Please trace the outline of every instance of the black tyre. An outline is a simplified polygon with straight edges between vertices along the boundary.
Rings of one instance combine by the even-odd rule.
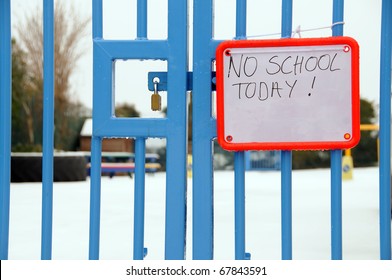
[[[11,158],[11,182],[42,182],[42,154],[24,154],[13,154]],[[86,160],[84,156],[73,153],[69,155],[55,155],[53,160],[54,162],[54,169],[53,178],[55,182],[74,181],[82,181],[86,180]]]

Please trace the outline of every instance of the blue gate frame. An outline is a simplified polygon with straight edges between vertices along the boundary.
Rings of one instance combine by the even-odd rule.
[[[138,0],[137,40],[105,40],[102,35],[102,0],[93,0],[94,95],[91,182],[90,232],[89,259],[99,259],[101,178],[101,140],[106,137],[136,137],[136,155],[134,219],[134,259],[143,259],[145,253],[144,244],[144,176],[145,142],[148,137],[167,138],[166,218],[165,243],[165,259],[184,259],[186,239],[186,162],[187,140],[187,91],[189,87],[187,79],[188,63],[187,48],[188,2],[180,0],[168,0],[168,40],[148,40],[147,35],[147,0]],[[216,123],[211,112],[211,73],[216,48],[220,41],[213,39],[213,0],[194,0],[193,113],[193,259],[214,259],[213,244],[214,229],[213,220],[213,141],[216,136]],[[168,61],[167,87],[168,95],[168,116],[163,119],[122,119],[114,117],[113,90],[113,71],[115,59],[159,59]],[[380,259],[391,259],[390,190],[391,166],[391,106],[390,102],[391,84],[392,16],[392,3],[388,0],[382,1],[380,100]],[[10,193],[11,123],[11,25],[10,0],[0,0],[0,208],[0,260],[8,259]],[[54,0],[44,0],[44,111],[42,217],[42,234],[41,259],[51,259],[52,245],[53,181],[54,81],[54,42],[53,38],[54,16]],[[331,259],[342,259],[342,150],[331,151]],[[282,259],[292,259],[292,216],[291,197],[292,155],[290,151],[281,151],[281,187]],[[250,259],[250,254],[246,253],[245,230],[245,161],[243,152],[236,152],[235,157],[235,259]],[[246,39],[246,0],[236,0],[236,39]],[[290,37],[292,32],[292,0],[282,0],[282,37]],[[342,22],[344,18],[344,0],[333,0],[332,23]],[[333,25],[332,36],[343,35],[343,25]]]
[[[211,94],[212,90],[211,83],[212,62],[215,58],[215,50],[220,41],[213,38],[213,0],[194,0],[194,26],[193,105],[193,250],[193,259],[213,259],[213,194],[214,190],[213,185],[212,142],[216,135],[216,123],[211,112]],[[381,84],[380,133],[383,143],[380,148],[380,199],[380,259],[391,259],[391,233],[390,220],[391,216],[389,203],[390,193],[390,122],[391,110],[390,106],[391,48],[391,21],[392,13],[390,1],[383,1],[382,44]],[[342,259],[342,150],[332,150],[331,155],[331,259]],[[281,195],[282,259],[292,259],[292,153],[288,151],[281,151]],[[246,252],[245,235],[245,167],[244,152],[235,152],[235,259],[250,259],[250,254]],[[236,0],[236,35],[234,39],[246,39],[246,20],[247,0]],[[343,36],[343,25],[337,23],[344,21],[344,0],[334,0],[332,16],[332,36]],[[292,36],[292,22],[293,0],[282,0],[282,23],[281,36],[285,38]]]
[[[137,19],[137,40],[103,40],[103,17],[102,0],[93,0],[93,55],[94,59],[93,88],[93,131],[91,153],[91,190],[90,213],[90,244],[89,259],[99,259],[100,204],[101,142],[103,137],[136,137],[135,166],[134,240],[134,259],[144,259],[144,187],[145,140],[150,137],[167,138],[166,198],[165,259],[184,259],[186,226],[186,198],[187,118],[187,78],[188,64],[187,41],[187,1],[168,0],[168,40],[147,40],[147,0],[138,0]],[[168,60],[168,84],[167,88],[168,102],[168,109],[167,118],[161,119],[149,119],[115,118],[114,113],[114,64],[116,59],[128,60],[133,59],[153,59]]]

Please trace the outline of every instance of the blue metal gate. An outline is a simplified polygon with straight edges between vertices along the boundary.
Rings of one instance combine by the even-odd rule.
[[[216,133],[216,122],[212,114],[212,74],[216,48],[220,41],[213,38],[213,0],[194,0],[193,59],[193,75],[188,75],[188,1],[168,0],[168,38],[164,40],[149,40],[147,34],[147,0],[137,0],[137,40],[104,40],[103,35],[103,11],[102,0],[93,0],[93,16],[94,88],[91,178],[89,258],[99,260],[101,180],[101,147],[103,137],[131,137],[136,139],[134,224],[134,259],[144,259],[144,182],[145,142],[148,137],[167,138],[165,259],[184,259],[186,245],[186,187],[187,119],[187,92],[192,81],[193,119],[193,254],[192,259],[214,259],[213,144]],[[114,64],[117,59],[125,60],[140,59],[157,59],[168,61],[167,85],[168,107],[167,117],[163,119],[146,119],[116,118],[114,114],[113,88]],[[10,193],[11,121],[11,27],[10,0],[0,0],[0,184],[1,190],[0,259],[8,259]],[[391,114],[390,99],[391,81],[392,1],[384,0],[382,10],[382,28],[380,114],[380,259],[391,259],[390,158],[390,118]],[[53,93],[54,44],[53,39],[53,0],[44,0],[44,95],[43,190],[41,259],[51,259],[52,243],[53,181],[53,114],[54,110]],[[342,150],[331,151],[331,259],[342,259]],[[282,259],[292,259],[292,155],[290,151],[281,151],[281,227]],[[246,252],[245,231],[245,156],[243,152],[236,152],[235,160],[235,259],[249,259],[250,255]],[[236,39],[246,39],[247,0],[236,0]],[[292,33],[293,0],[282,0],[282,37],[290,37]],[[342,22],[344,18],[344,0],[333,0],[332,23]],[[332,36],[343,35],[343,25],[333,25]]]
[[[212,151],[211,141],[216,137],[216,124],[211,115],[211,82],[212,62],[215,58],[215,50],[220,41],[213,39],[213,0],[194,0],[194,54],[193,77],[194,81],[193,90],[193,189],[193,259],[213,259],[213,252],[213,170],[211,159]],[[392,37],[391,20],[392,10],[390,1],[383,1],[382,34],[380,113],[380,138],[382,143],[380,147],[380,259],[391,259],[390,192],[390,122],[391,110],[390,106],[391,74],[391,41]],[[342,259],[342,150],[332,150],[331,155],[331,259]],[[292,259],[292,153],[288,151],[281,151],[281,227],[282,259]],[[249,259],[250,254],[246,253],[245,230],[245,157],[243,152],[235,152],[235,259]],[[246,39],[247,0],[236,0],[236,34],[235,39]],[[293,0],[282,0],[281,31],[281,37],[292,37],[292,24]],[[343,24],[334,24],[344,22],[344,0],[334,0],[332,15],[332,36],[343,36]],[[206,205],[205,201],[211,202]]]
[[[93,30],[94,74],[93,126],[91,172],[90,233],[90,259],[99,259],[100,206],[101,142],[103,137],[136,137],[135,165],[134,246],[134,259],[144,259],[144,180],[145,144],[146,138],[152,137],[167,138],[166,220],[165,241],[166,246],[165,259],[183,259],[185,250],[186,208],[186,179],[187,119],[187,72],[188,68],[187,45],[187,1],[168,0],[168,40],[148,40],[147,33],[147,0],[138,0],[137,19],[137,39],[126,41],[111,41],[103,39],[102,33],[103,23],[103,17],[102,0],[93,0]],[[116,59],[128,60],[133,59],[154,59],[167,60],[168,64],[167,86],[168,98],[168,108],[167,119],[139,119],[123,118],[119,119],[114,116],[114,106],[113,67]]]

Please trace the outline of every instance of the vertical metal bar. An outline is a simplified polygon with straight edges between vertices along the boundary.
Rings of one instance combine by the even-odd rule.
[[[281,36],[284,38],[290,38],[292,34],[292,20],[293,8],[293,4],[292,0],[282,0],[282,19]]]
[[[392,2],[390,1],[383,0],[382,5],[381,49],[380,68],[380,148],[380,166],[379,170],[380,182],[380,252],[380,258],[383,260],[391,260],[391,180],[391,121],[391,75],[392,31]]]
[[[0,62],[0,143],[0,201],[1,205],[0,222],[0,259],[4,260],[8,259],[9,237],[9,224],[10,202],[10,172],[11,150],[11,110],[12,106],[11,91],[11,81],[12,77],[11,66],[12,61],[11,58],[11,23],[10,0],[0,0],[0,53],[1,57]]]
[[[168,0],[168,42],[170,46],[168,60],[168,116],[169,126],[167,138],[166,203],[165,253],[165,259],[184,259],[186,246],[186,213],[187,169],[186,165],[187,159],[187,81],[188,59],[187,31],[188,29],[188,1],[182,1]]]
[[[244,152],[236,152],[234,155],[235,184],[235,260],[245,260],[245,171]]]
[[[90,217],[89,240],[89,260],[99,260],[100,227],[100,214],[101,192],[101,171],[102,149],[102,138],[94,136],[94,120],[98,117],[100,112],[97,112],[94,108],[98,108],[99,99],[94,96],[93,112],[93,134],[91,140],[91,155],[90,178],[91,179],[90,186]],[[103,35],[103,9],[102,0],[93,0],[93,39],[102,39]],[[93,93],[97,92],[101,85],[99,83],[101,77],[98,68],[100,62],[97,61],[95,47],[94,50],[94,63],[93,82],[94,86]]]
[[[234,156],[235,184],[235,260],[245,260],[245,163],[244,152],[236,152]],[[246,38],[246,20],[247,16],[246,11],[246,0],[236,0],[236,39],[241,39]]]
[[[342,157],[341,150],[332,150],[331,153],[331,258],[334,260],[338,260],[342,259]]]
[[[292,259],[292,153],[289,151],[282,151],[281,154],[281,202],[282,230],[282,260],[288,260]]]
[[[344,0],[334,0],[333,3],[333,23],[342,22],[343,22],[344,18]],[[332,35],[335,36],[343,36],[343,24],[336,24],[338,25],[333,25],[332,30]]]
[[[96,38],[102,38],[103,36],[103,0],[93,0],[93,6],[92,10],[93,18],[93,26],[92,24],[93,30],[93,39]]]
[[[90,184],[90,222],[89,245],[89,260],[99,260],[99,247],[101,204],[101,172],[102,150],[102,138],[94,136],[94,130],[91,139],[91,157],[90,176],[91,180]],[[93,39],[102,39],[103,35],[103,13],[102,0],[93,0]],[[94,84],[101,79],[100,78],[94,66]],[[93,122],[95,116],[96,112],[93,111]],[[96,107],[94,103],[94,108]]]
[[[142,260],[144,257],[144,237],[145,197],[145,138],[137,138],[135,145],[136,150],[135,157],[135,183],[134,206],[134,260]]]
[[[213,209],[213,147],[212,140],[216,133],[216,129],[214,129],[211,114],[212,101],[211,94],[211,74],[212,70],[211,45],[213,30],[213,0],[194,0],[194,17],[193,64],[193,88],[192,95],[193,131],[192,135],[193,139],[192,148],[193,172],[192,176],[193,184],[193,247],[192,245],[193,259],[202,260],[213,259],[213,236],[214,232]]]
[[[99,252],[100,230],[100,220],[101,186],[101,159],[102,139],[98,137],[93,136],[91,142],[91,159],[90,176],[91,180],[90,199],[90,222],[89,245],[89,260],[99,260]]]
[[[246,38],[246,30],[247,10],[247,0],[237,0],[236,3],[236,39],[242,39]]]
[[[52,240],[53,206],[53,166],[54,134],[54,0],[44,0],[43,5],[43,35],[44,45],[43,43],[44,75],[43,79],[44,81],[43,119],[43,146],[42,169],[42,222],[41,245],[41,259],[46,260],[51,259],[52,253]]]
[[[137,38],[140,39],[147,39],[147,0],[138,0],[137,3]]]
[[[330,152],[331,158],[331,258],[334,260],[338,260],[342,259],[342,150],[334,150]],[[333,23],[339,22],[343,22],[344,10],[344,0],[334,0],[333,5]],[[333,36],[343,36],[343,25],[335,25],[332,30]]]
[[[282,259],[287,260],[292,259],[292,151],[281,151],[281,202],[282,230]],[[282,0],[282,37],[286,38],[291,37],[292,29],[292,9],[293,7],[292,0]]]

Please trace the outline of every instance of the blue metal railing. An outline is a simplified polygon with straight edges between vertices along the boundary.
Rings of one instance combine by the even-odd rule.
[[[137,27],[137,39],[147,39],[147,0],[138,0],[137,3],[137,22],[138,20]]]
[[[332,150],[331,153],[331,259],[336,260],[342,259],[342,150]],[[339,22],[343,22],[344,10],[344,0],[333,0],[333,23]],[[332,32],[332,36],[343,36],[343,25],[333,25]]]
[[[43,125],[43,145],[42,168],[42,220],[41,259],[48,260],[52,258],[53,204],[53,173],[54,129],[54,0],[44,0],[43,20],[44,60],[44,78]]]
[[[89,253],[89,259],[99,259],[101,196],[101,173],[102,139],[106,137],[132,137],[136,138],[135,165],[134,237],[133,252],[134,259],[143,259],[146,253],[144,246],[145,146],[147,137],[167,138],[165,259],[181,259],[185,258],[186,208],[186,170],[187,82],[188,61],[187,54],[187,1],[169,0],[168,40],[148,40],[147,0],[137,0],[137,38],[133,40],[104,40],[103,35],[103,11],[102,0],[93,0],[94,89],[93,138],[92,136]],[[211,82],[212,62],[215,58],[215,50],[220,41],[213,38],[213,0],[194,0],[193,119],[193,259],[214,259],[213,184],[213,141],[216,136],[216,124],[212,114]],[[113,68],[116,59],[159,59],[168,61],[167,85],[168,97],[168,116],[163,119],[118,119],[113,116]],[[391,103],[392,2],[383,0],[382,13],[380,82],[380,259],[391,259],[391,211],[390,207],[391,151]],[[8,259],[9,241],[11,127],[11,25],[10,0],[0,0],[0,203],[0,260]],[[42,259],[52,259],[53,177],[54,86],[54,0],[43,0],[44,38],[44,111],[41,255]],[[331,151],[331,259],[343,259],[342,244],[342,150]],[[292,259],[292,152],[281,151],[281,259]],[[235,253],[235,259],[248,259],[251,255],[246,253],[245,186],[244,152],[236,152],[235,156]],[[236,28],[235,39],[246,39],[247,0],[236,0]],[[282,37],[290,37],[292,29],[293,0],[282,0]],[[344,18],[344,0],[334,0],[332,22],[342,22]],[[332,36],[343,35],[343,25],[333,25]]]
[[[94,75],[93,88],[94,92],[93,111],[93,135],[92,140],[90,234],[90,259],[99,259],[100,199],[100,186],[101,142],[103,137],[136,137],[136,163],[144,162],[145,156],[145,139],[151,137],[167,138],[166,217],[165,248],[165,259],[183,259],[185,250],[186,207],[186,160],[187,88],[187,1],[168,0],[169,25],[168,40],[147,40],[147,0],[138,0],[137,17],[137,40],[107,40],[103,39],[102,0],[93,0],[93,27]],[[115,59],[159,59],[168,61],[168,111],[167,118],[161,119],[118,119],[114,117],[113,104],[114,97],[112,76]],[[139,166],[136,171],[135,178],[135,223],[134,257],[141,260],[144,255],[143,235],[144,231],[144,170]]]
[[[212,39],[213,37],[213,0],[194,0],[194,6],[193,57],[193,81],[192,102],[193,110],[192,125],[193,131],[192,135],[193,139],[192,151],[193,155],[192,163],[193,169],[193,190],[192,194],[193,202],[193,245],[192,247],[193,259],[213,259],[213,236],[214,232],[213,209],[213,140],[216,135],[216,124],[215,120],[212,116],[211,80],[212,64],[215,54],[215,49],[218,43]]]
[[[235,215],[234,213],[235,221],[235,260],[243,260],[246,258],[245,229],[245,159],[244,152],[237,152],[234,154],[235,186]],[[237,0],[236,11],[236,35],[235,39],[242,39],[246,38],[246,28],[247,0]]]
[[[193,259],[213,259],[213,207],[203,205],[200,201],[211,201],[213,197],[213,188],[211,160],[211,149],[211,141],[215,136],[215,123],[211,116],[210,77],[211,67],[209,62],[214,59],[215,50],[220,41],[213,39],[213,1],[195,1],[194,6],[194,69],[193,78],[199,82],[193,85],[193,164],[194,177],[193,182]],[[384,158],[380,172],[381,179],[380,192],[382,196],[380,200],[380,223],[382,258],[390,259],[390,210],[389,206],[390,190],[390,164],[385,164],[390,158],[390,104],[388,98],[390,98],[390,80],[381,77],[385,88],[383,95],[383,115],[381,116],[384,128],[383,150],[380,151]],[[331,155],[331,259],[337,260],[342,258],[342,150],[332,150]],[[292,151],[281,151],[281,209],[282,259],[292,259]],[[235,259],[245,259],[248,255],[245,251],[245,181],[242,152],[236,152],[235,157],[235,215]],[[246,39],[246,0],[236,0],[236,34],[235,39]],[[292,33],[293,0],[282,0],[282,37],[291,37]],[[384,39],[386,48],[385,55],[390,57],[391,53],[389,44],[391,40],[390,29],[390,3],[384,3],[383,12]],[[333,0],[333,6],[332,23],[343,22],[344,14],[344,0]],[[332,36],[343,36],[343,24],[333,25]],[[384,75],[390,77],[390,64],[385,59]]]
[[[281,210],[282,252],[282,260],[288,260],[292,258],[292,151],[282,151],[281,154]],[[282,25],[281,34],[283,38],[287,37],[291,37],[292,29],[292,21],[293,5],[292,0],[282,0]]]
[[[391,259],[391,187],[391,75],[392,35],[392,5],[391,1],[383,0],[382,5],[382,18],[381,41],[380,74],[380,154],[380,194],[379,192],[380,200],[380,259]]]
[[[145,198],[145,139],[140,137],[136,139],[136,143],[135,148],[137,156],[135,160],[135,185],[134,208],[134,248],[133,246],[134,258],[136,260],[142,260],[144,257],[144,220]]]
[[[0,62],[0,141],[0,198],[1,205],[0,210],[0,259],[4,260],[8,258],[9,222],[10,204],[10,175],[11,145],[11,100],[11,23],[10,0],[0,0],[0,53],[1,57]]]

